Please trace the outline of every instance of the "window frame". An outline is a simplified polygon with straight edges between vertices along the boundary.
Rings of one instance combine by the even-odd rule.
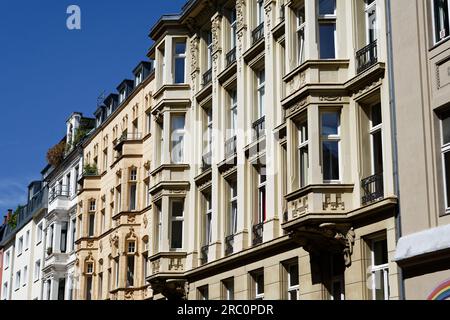
[[[237,229],[238,207],[238,197],[237,182],[238,181],[234,180],[229,182],[229,220],[227,224],[228,224],[228,237],[237,233]],[[236,190],[236,195],[232,195],[234,194],[234,190]]]
[[[265,89],[266,77],[265,68],[264,68],[257,71],[257,101],[258,105],[257,116],[257,120],[262,118],[262,117],[266,115],[265,104],[265,94],[266,90]]]
[[[437,20],[436,19],[436,6],[435,1],[437,0],[430,0],[431,2],[431,10],[432,16],[431,14],[432,22],[433,41],[433,45],[438,45],[440,44],[450,37],[450,3],[446,0],[443,1],[447,1],[447,20],[448,26],[447,35],[438,39],[437,40],[438,33],[436,29]]]
[[[174,84],[184,84],[187,82],[186,79],[186,74],[187,66],[186,62],[187,52],[186,54],[187,48],[187,43],[186,38],[175,38],[173,42],[173,74],[174,78],[173,80]],[[177,82],[177,73],[176,75],[177,70],[176,65],[176,61],[179,59],[183,59],[184,63],[183,78],[183,82]],[[185,48],[185,49],[184,53],[177,53],[176,50],[176,45],[180,43],[184,44]]]
[[[302,188],[306,187],[309,183],[309,131],[307,113],[306,111],[300,118],[297,122],[297,126],[298,142],[297,150],[299,159],[299,187]],[[302,156],[306,149],[306,167],[304,168],[303,158]]]
[[[333,0],[335,5],[333,14],[320,14],[320,0],[317,0],[316,5],[317,3],[317,15],[318,31],[317,29],[319,39],[317,40],[318,45],[319,59],[324,60],[333,60],[337,59],[338,55],[337,36],[337,1]],[[321,46],[320,48],[321,36],[320,29],[321,25],[334,25],[334,36],[333,34],[334,42],[334,58],[322,58],[321,53]]]
[[[448,188],[450,188],[450,186],[446,178],[447,172],[450,168],[447,169],[445,165],[445,157],[447,153],[448,153],[450,157],[450,141],[447,143],[445,143],[444,138],[444,120],[448,118],[450,118],[450,113],[447,117],[443,117],[440,121],[440,132],[441,136],[440,140],[441,146],[441,153],[442,169],[443,173],[442,177],[443,179],[444,193],[445,204],[444,202],[445,214],[450,214],[450,200],[447,194],[448,194]]]
[[[369,127],[370,141],[371,163],[371,171],[372,175],[378,174],[382,174],[384,170],[380,172],[376,172],[375,167],[375,135],[379,133],[380,135],[381,133],[381,149],[382,157],[384,156],[383,143],[383,119],[381,116],[381,122],[378,124],[374,126],[373,115],[373,110],[376,106],[380,108],[380,114],[382,117],[382,108],[381,103],[377,103],[370,106],[370,118],[369,122],[370,128]]]
[[[297,39],[297,61],[298,65],[300,65],[306,61],[305,52],[305,46],[306,24],[306,15],[305,6],[303,3],[296,11],[296,33]],[[301,12],[303,9],[303,15],[304,21],[301,20]]]
[[[341,108],[337,108],[333,109],[325,108],[327,109],[321,109],[319,113],[320,129],[320,148],[321,152],[322,172],[322,178],[324,184],[337,184],[341,183],[342,177],[342,116],[342,112]],[[323,146],[324,142],[338,142],[338,179],[327,180],[325,178],[324,163]],[[326,113],[337,113],[338,117],[337,134],[323,135],[323,120],[322,115]]]
[[[385,235],[381,235],[376,237],[369,239],[370,243],[369,245],[370,253],[370,265],[369,267],[371,276],[372,284],[372,288],[369,287],[369,291],[371,295],[371,300],[376,300],[376,272],[381,271],[383,276],[383,280],[385,299],[383,300],[389,300],[390,295],[389,276],[389,257],[387,263],[379,265],[375,265],[375,243],[385,241],[387,246],[388,245],[387,241],[387,237]]]
[[[169,228],[170,232],[170,249],[173,250],[178,251],[182,251],[185,245],[184,240],[185,232],[184,234],[185,216],[185,199],[179,198],[172,198],[174,199],[170,199],[170,224]],[[181,222],[181,247],[173,247],[173,240],[172,236],[173,228],[173,223],[175,222]],[[182,205],[182,215],[180,216],[174,216],[174,206],[173,206],[175,202],[180,202]]]
[[[267,168],[265,167],[260,167],[257,173],[257,181],[258,183],[257,188],[258,198],[257,196],[258,206],[258,210],[257,223],[263,223],[266,221],[267,215],[267,196],[266,192],[267,176]]]
[[[170,115],[170,123],[171,145],[170,151],[171,159],[171,163],[174,164],[183,164],[185,161],[186,141],[185,141],[187,129],[186,131],[186,113],[175,113]],[[175,144],[176,140],[174,140],[174,136],[178,137],[182,137],[182,139],[180,143],[181,147],[181,154],[180,159],[177,160],[179,161],[175,161],[173,154],[174,154],[174,150],[173,152],[174,147],[180,145],[177,143]],[[177,117],[182,117],[184,121],[184,127],[175,129],[174,128],[173,123],[174,125],[174,121],[173,119]]]
[[[230,92],[230,126],[231,134],[230,138],[236,136],[236,132],[238,127],[237,123],[238,109],[238,99],[237,92],[236,88],[233,88]]]

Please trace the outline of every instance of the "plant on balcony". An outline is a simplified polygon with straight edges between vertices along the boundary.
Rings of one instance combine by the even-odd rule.
[[[86,164],[84,167],[84,174],[90,176],[99,174],[98,173],[98,169],[96,164]]]
[[[87,134],[89,131],[89,129],[81,127],[77,129],[74,136],[72,145],[75,147],[80,143]]]
[[[61,142],[57,144],[48,150],[47,155],[47,160],[49,164],[55,167],[57,167],[63,161],[66,148],[66,144],[65,141],[61,141]]]
[[[46,251],[47,253],[47,255],[51,255],[53,251],[52,252],[52,247],[48,247]]]

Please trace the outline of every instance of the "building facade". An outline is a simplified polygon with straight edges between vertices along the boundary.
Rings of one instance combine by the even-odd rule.
[[[449,110],[450,93],[449,84],[450,56],[449,1],[426,0],[428,1],[391,1],[395,96],[396,106],[398,157],[398,181],[400,194],[401,237],[398,244],[395,260],[402,268],[402,278],[404,285],[405,299],[448,299],[450,295],[450,266],[449,261],[450,245],[450,199],[450,160],[448,151],[449,141]]]

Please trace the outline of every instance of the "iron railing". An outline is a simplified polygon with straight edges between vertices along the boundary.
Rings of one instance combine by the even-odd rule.
[[[201,247],[201,255],[200,260],[202,265],[207,263],[208,262],[208,258],[209,246],[207,245]]]
[[[233,136],[233,137],[225,141],[225,157],[228,158],[232,156],[236,153],[236,136]]]
[[[225,238],[225,255],[229,255],[233,253],[234,241],[234,235],[230,235]]]
[[[69,186],[58,186],[55,190],[51,190],[49,197],[49,203],[52,203],[56,198],[60,197],[64,197],[68,198],[70,195],[70,191],[68,187]]]
[[[256,44],[259,41],[264,38],[264,23],[262,23],[252,31],[252,44]]]
[[[367,178],[363,179],[361,182],[361,186],[363,193],[362,200],[362,204],[365,205],[383,198],[384,197],[383,178],[383,173],[379,174],[376,174]]]
[[[253,141],[256,141],[261,137],[265,135],[265,116],[263,116],[257,120],[252,124],[253,134]]]
[[[366,70],[378,62],[377,53],[377,42],[376,40],[371,43],[365,47],[356,52],[357,70],[358,74]]]
[[[203,86],[205,86],[212,82],[212,68],[208,69],[203,75]]]
[[[236,61],[236,47],[235,47],[229,51],[226,56],[226,67],[230,66],[232,64]]]
[[[261,244],[263,241],[263,230],[264,222],[263,224],[262,222],[255,225],[254,224],[252,229],[253,235],[253,246],[255,246]]]

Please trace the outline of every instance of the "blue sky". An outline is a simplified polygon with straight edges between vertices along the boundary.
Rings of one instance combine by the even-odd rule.
[[[86,116],[91,116],[95,110],[97,98],[104,90],[107,94],[114,91],[118,84],[125,78],[130,78],[132,70],[141,60],[146,60],[146,53],[152,42],[148,37],[150,29],[162,14],[179,13],[186,0],[168,0],[164,1],[146,0],[74,0],[70,1],[60,0],[18,0],[16,1],[3,1],[0,5],[0,118],[0,216],[4,214],[9,207],[13,209],[20,203],[24,203],[26,198],[26,186],[33,180],[40,179],[40,172],[46,164],[45,156],[48,148],[58,142],[65,134],[65,121],[73,111],[83,112]],[[68,30],[66,26],[68,15],[66,11],[69,5],[78,5],[81,10],[81,30]]]

